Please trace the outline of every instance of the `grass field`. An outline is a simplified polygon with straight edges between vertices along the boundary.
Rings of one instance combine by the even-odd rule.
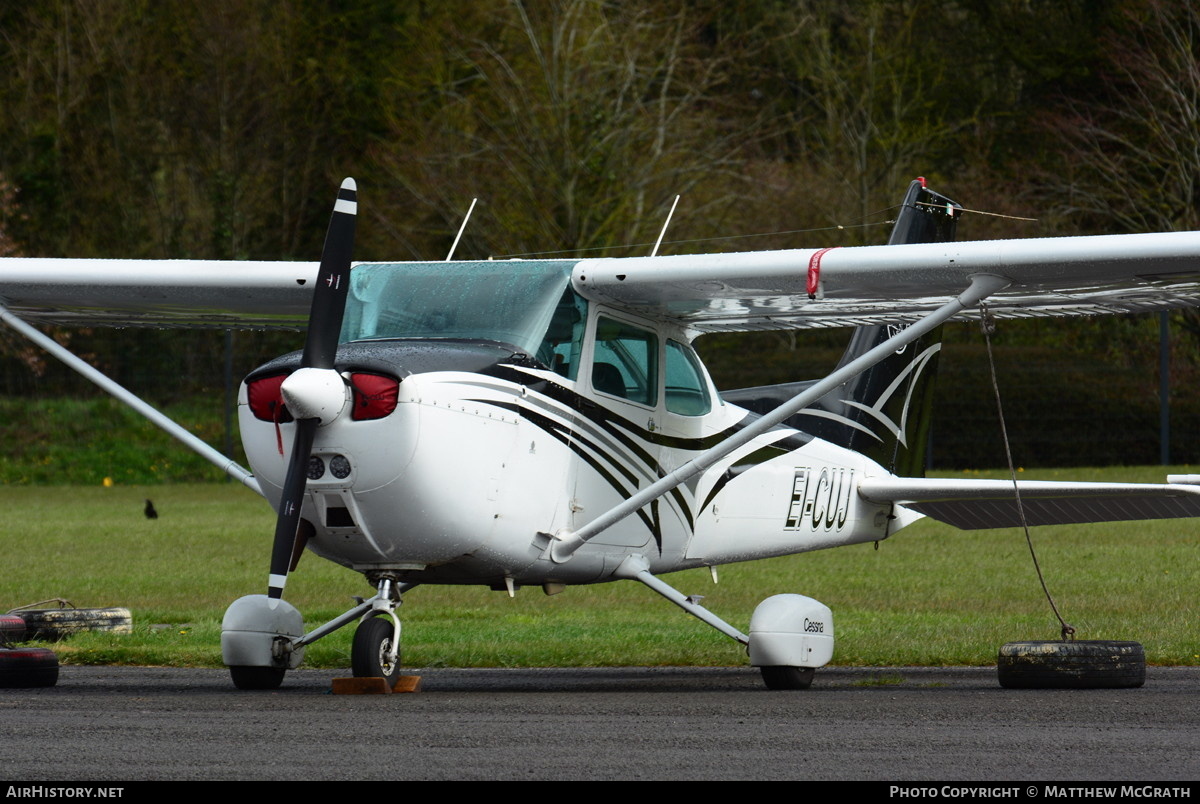
[[[0,488],[0,543],[5,555],[0,610],[56,596],[82,606],[127,606],[135,613],[133,636],[80,635],[55,647],[65,663],[220,666],[219,622],[226,605],[243,594],[263,592],[274,516],[262,500],[233,483],[138,486],[33,486]],[[707,571],[692,571],[667,577],[681,592],[706,595],[705,605],[743,630],[757,602],[773,593],[796,592],[814,597],[833,608],[838,638],[835,665],[984,665],[994,663],[997,647],[1005,641],[1057,638],[1058,626],[1041,594],[1020,530],[965,532],[924,520],[878,546],[864,545],[720,568],[720,583],[714,587]],[[743,649],[632,581],[572,588],[551,598],[529,587],[509,596],[477,588],[420,587],[407,595],[401,613],[405,628],[404,663],[410,666],[736,665],[746,663]],[[1033,529],[1042,565],[1062,611],[1084,639],[1134,639],[1144,643],[1151,664],[1200,664],[1195,590],[1200,586],[1200,523],[1193,519],[1155,522]],[[350,596],[372,593],[362,577],[308,554],[288,583],[288,597],[314,626],[350,608]],[[1024,473],[1041,479],[1161,480],[1167,469],[1154,467]],[[346,628],[307,649],[306,666],[348,667],[351,630]],[[161,518],[147,521],[141,513],[145,497],[152,497]]]

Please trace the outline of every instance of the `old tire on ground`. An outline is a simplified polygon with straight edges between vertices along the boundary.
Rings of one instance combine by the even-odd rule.
[[[229,666],[231,678],[236,688],[244,690],[271,690],[279,688],[286,674],[286,668],[250,666]]]
[[[18,613],[26,625],[28,639],[55,641],[83,631],[99,631],[115,633],[130,633],[132,629],[132,619],[129,609],[121,607],[108,607],[106,608],[70,608],[25,610]]]
[[[5,614],[0,616],[0,646],[24,641],[26,636],[26,627],[25,622],[21,617],[16,615]]]
[[[1135,641],[1081,641],[1036,641],[1007,643],[1000,648],[997,666],[999,683],[1004,688],[1023,689],[1059,688],[1084,689],[1136,688],[1143,685],[1145,678],[1145,656],[1143,646]]]
[[[352,672],[355,677],[364,678],[380,677],[384,678],[389,687],[394,685],[400,674],[400,655],[398,650],[395,662],[390,662],[386,659],[394,637],[394,628],[390,618],[372,617],[360,623],[354,635],[352,647]]]
[[[815,672],[815,668],[805,668],[785,666],[764,666],[760,668],[764,682],[769,690],[799,690],[808,689],[811,685]]]
[[[12,649],[0,649],[0,688],[22,688],[54,686],[58,680],[59,664],[55,653],[46,648],[14,648]]]

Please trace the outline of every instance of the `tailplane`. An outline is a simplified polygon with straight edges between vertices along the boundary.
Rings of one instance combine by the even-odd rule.
[[[936,369],[941,347],[941,327],[937,328],[821,398],[817,402],[786,420],[786,425],[863,454],[900,476],[924,476]],[[929,190],[920,179],[911,183],[889,239],[889,245],[954,241],[959,204]],[[769,413],[817,380],[722,392],[723,399],[760,414]],[[907,325],[862,326],[856,329],[838,367],[865,353]]]

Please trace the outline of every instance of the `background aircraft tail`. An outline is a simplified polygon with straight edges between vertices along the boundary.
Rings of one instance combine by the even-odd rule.
[[[863,454],[900,476],[924,476],[935,376],[941,345],[940,327],[841,386],[786,421],[786,425]],[[958,204],[926,188],[922,179],[911,183],[889,239],[889,245],[947,242],[955,238]],[[721,396],[727,401],[760,414],[769,412],[812,384],[817,380],[726,391]],[[843,365],[877,345],[904,325],[857,327],[838,366]]]

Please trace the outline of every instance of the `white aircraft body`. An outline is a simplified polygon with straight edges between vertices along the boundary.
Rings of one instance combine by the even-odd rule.
[[[747,647],[771,688],[802,688],[832,655],[834,631],[830,609],[802,595],[776,595],[758,605],[746,635],[661,580],[663,573],[885,539],[925,515],[967,528],[1200,516],[1200,489],[1189,475],[1161,485],[1021,482],[1019,505],[1011,482],[923,479],[924,449],[941,322],[981,316],[981,303],[995,317],[1124,313],[1193,305],[1200,301],[1200,233],[1185,233],[952,243],[959,207],[914,181],[887,246],[617,259],[349,264],[357,194],[349,179],[339,193],[322,263],[0,259],[1,318],[151,417],[268,500],[279,514],[266,593],[233,602],[223,623],[223,655],[239,688],[273,688],[302,660],[304,646],[355,620],[354,673],[393,679],[399,674],[399,596],[419,584],[482,584],[497,589],[638,580]],[[238,396],[241,431],[252,472],[237,466],[166,420],[27,324],[300,327],[309,321],[305,351],[278,358],[248,375]],[[858,327],[840,367],[820,381],[718,393],[690,343],[705,332],[833,326]],[[331,622],[306,634],[301,614],[283,599],[286,580],[304,548],[364,574],[378,593]]]

